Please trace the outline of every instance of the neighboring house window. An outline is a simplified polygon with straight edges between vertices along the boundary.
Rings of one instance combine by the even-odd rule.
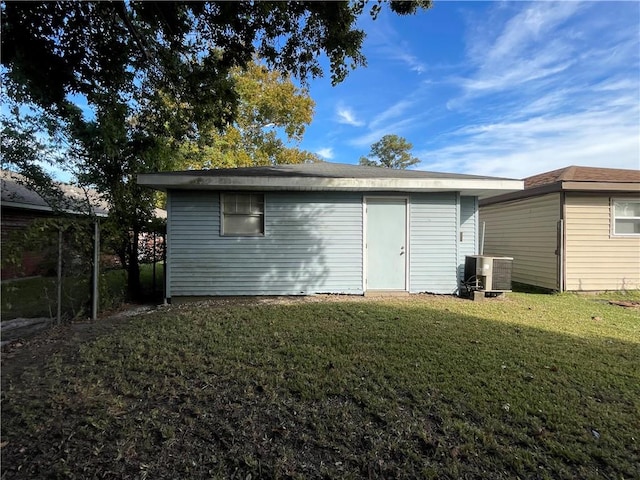
[[[613,235],[640,235],[640,200],[612,200],[613,223]]]
[[[221,234],[227,236],[257,236],[264,235],[264,194],[221,194],[222,206],[222,229]]]

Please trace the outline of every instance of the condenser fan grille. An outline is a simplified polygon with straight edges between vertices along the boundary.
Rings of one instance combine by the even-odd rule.
[[[511,290],[512,288],[511,280],[512,274],[512,267],[513,261],[510,259],[505,259],[493,258],[493,283],[492,288],[495,290]]]

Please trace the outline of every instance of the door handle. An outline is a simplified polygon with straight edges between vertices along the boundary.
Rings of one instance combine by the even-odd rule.
[[[404,248],[406,247],[402,246],[401,247],[400,255],[403,255],[405,253],[404,250]]]

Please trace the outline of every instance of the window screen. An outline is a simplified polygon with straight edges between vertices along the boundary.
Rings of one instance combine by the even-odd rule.
[[[264,235],[264,194],[222,194],[222,235],[229,236],[255,236]]]
[[[612,202],[613,206],[613,231],[614,235],[640,235],[640,200],[615,200]]]

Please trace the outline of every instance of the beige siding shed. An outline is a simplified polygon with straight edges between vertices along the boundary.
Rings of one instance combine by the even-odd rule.
[[[497,204],[483,206],[480,211],[480,223],[485,222],[484,255],[509,256],[514,258],[512,280],[518,282],[550,289],[559,289],[557,252],[558,226],[561,210],[559,192]]]
[[[606,195],[581,194],[567,192],[565,201],[566,229],[566,289],[580,291],[621,290],[640,289],[640,238],[636,236],[613,236],[611,228],[611,197]],[[622,198],[622,195],[614,195],[614,198]]]

